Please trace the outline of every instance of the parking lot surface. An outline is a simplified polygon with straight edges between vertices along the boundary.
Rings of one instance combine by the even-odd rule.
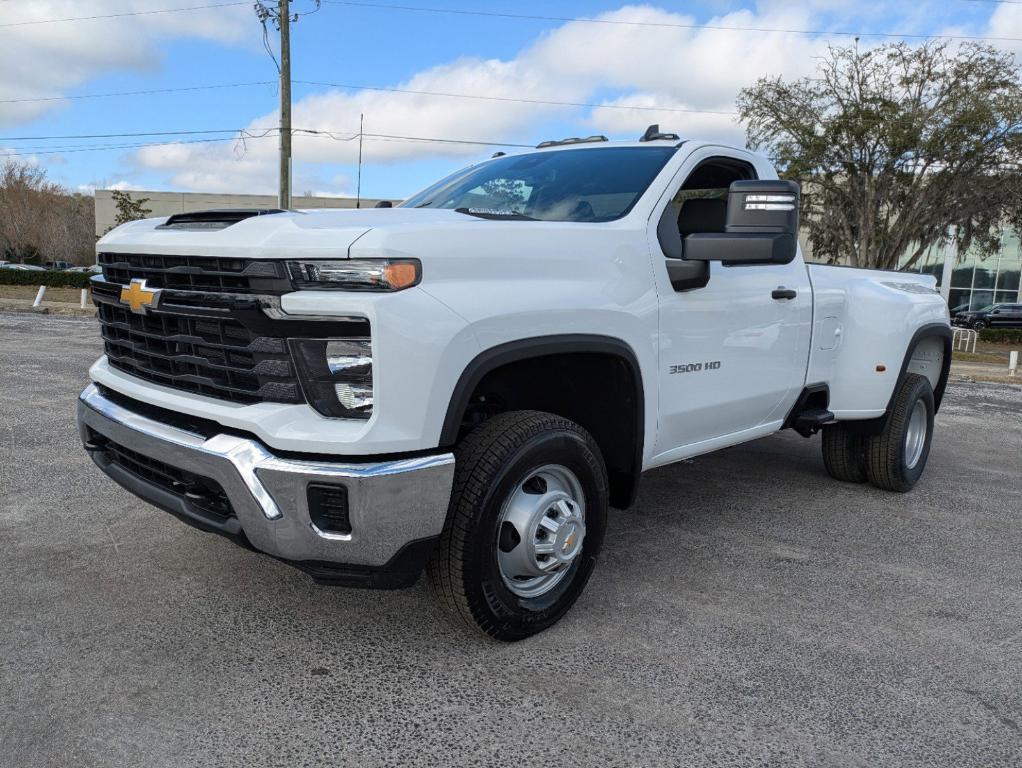
[[[1022,766],[1022,386],[955,383],[949,388],[926,473],[914,491],[904,496],[831,481],[823,470],[818,441],[787,433],[648,473],[634,509],[611,514],[602,561],[584,596],[558,627],[520,644],[502,645],[482,640],[447,622],[423,582],[409,591],[384,593],[320,587],[296,570],[192,529],[136,499],[102,476],[81,449],[74,423],[75,399],[101,346],[92,320],[0,313],[0,766],[536,766]]]

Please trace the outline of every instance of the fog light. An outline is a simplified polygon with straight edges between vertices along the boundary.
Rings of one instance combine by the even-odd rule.
[[[371,417],[373,405],[373,382],[371,340],[366,338],[349,339],[293,339],[290,343],[301,377],[302,385],[310,405],[323,415],[345,418],[366,419]]]
[[[335,384],[335,392],[338,400],[344,408],[350,411],[367,408],[371,410],[373,403],[373,392],[371,383],[367,386],[354,385],[347,383],[341,383]]]

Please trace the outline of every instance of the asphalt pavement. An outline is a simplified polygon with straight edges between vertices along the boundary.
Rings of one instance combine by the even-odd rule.
[[[99,472],[81,449],[74,423],[75,400],[100,349],[95,321],[87,319],[0,314],[0,766],[601,766],[1022,766],[1022,386],[953,382],[940,415],[928,469],[913,493],[896,495],[830,480],[823,470],[818,441],[787,433],[650,472],[632,511],[612,512],[602,560],[585,594],[559,626],[514,646],[487,642],[448,622],[423,582],[408,591],[381,593],[317,586],[297,570],[189,528],[121,490]]]

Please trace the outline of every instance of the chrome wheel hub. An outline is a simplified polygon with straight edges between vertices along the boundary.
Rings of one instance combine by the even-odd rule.
[[[504,503],[499,520],[497,558],[502,579],[509,590],[521,597],[536,597],[549,591],[562,581],[582,549],[586,531],[584,494],[576,474],[562,465],[546,465],[531,472],[514,487]]]
[[[925,404],[922,400],[917,400],[910,415],[905,437],[905,462],[908,469],[914,469],[921,457],[925,446],[927,433],[928,422]]]

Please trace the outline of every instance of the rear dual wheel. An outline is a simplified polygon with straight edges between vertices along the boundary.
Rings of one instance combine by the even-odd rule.
[[[578,425],[559,416],[535,411],[520,411],[497,415],[469,434],[456,450],[455,481],[447,520],[437,551],[429,566],[430,581],[442,604],[470,627],[498,640],[515,641],[532,635],[556,623],[580,595],[594,569],[603,539],[608,503],[608,481],[602,457],[592,437]]]
[[[829,474],[839,480],[850,482],[870,482],[876,487],[895,492],[906,492],[914,486],[924,470],[932,441],[935,405],[932,388],[925,377],[909,373],[898,388],[884,428],[879,434],[870,436],[856,436],[846,424],[837,423],[824,428],[823,441],[824,464]]]

